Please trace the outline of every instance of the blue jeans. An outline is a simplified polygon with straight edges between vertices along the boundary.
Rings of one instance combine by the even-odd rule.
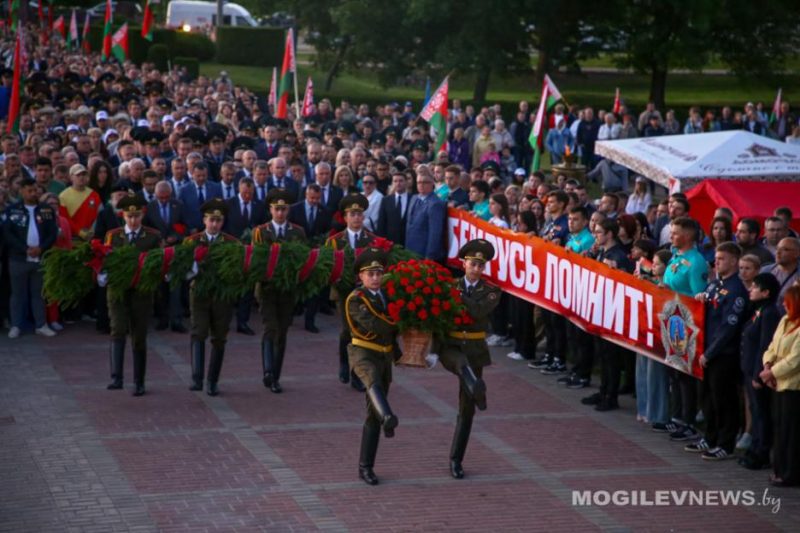
[[[669,420],[669,367],[661,362],[647,358],[646,374],[647,388],[647,418],[650,423],[667,423]]]

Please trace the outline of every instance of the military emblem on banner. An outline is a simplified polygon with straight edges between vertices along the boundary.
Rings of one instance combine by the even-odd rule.
[[[686,306],[685,307],[677,298],[666,303],[658,316],[661,329],[661,336],[666,355],[665,362],[671,366],[692,375],[696,353],[697,336],[699,331],[694,323],[692,315]]]

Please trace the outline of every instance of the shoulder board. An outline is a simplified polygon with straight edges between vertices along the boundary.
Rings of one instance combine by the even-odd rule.
[[[160,237],[161,235],[159,231],[150,227],[142,226],[142,229],[147,233],[156,235]]]
[[[113,235],[121,232],[125,229],[123,227],[119,227],[109,230],[107,233],[107,235]]]
[[[290,226],[295,229],[299,230],[303,230],[302,226],[299,225],[294,223],[289,222]]]
[[[221,235],[223,237],[224,241],[235,242],[239,242],[239,239],[230,234],[222,232]]]
[[[369,231],[365,229],[364,232],[367,236],[374,238],[377,238],[378,236],[378,235]]]
[[[202,237],[203,233],[204,232],[198,232],[186,237],[183,242],[193,242],[198,240]]]

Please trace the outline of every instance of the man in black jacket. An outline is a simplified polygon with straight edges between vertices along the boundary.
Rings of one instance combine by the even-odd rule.
[[[36,333],[51,338],[55,333],[46,323],[45,307],[42,295],[43,281],[43,274],[41,270],[41,259],[44,253],[54,245],[58,234],[57,213],[48,204],[40,204],[38,189],[34,179],[24,178],[20,188],[20,196],[21,200],[9,206],[3,215],[4,234],[9,256],[9,273],[11,289],[10,309],[11,313],[11,328],[8,335],[10,339],[18,338],[24,325],[26,312],[29,308],[34,316]]]
[[[388,195],[383,198],[379,211],[378,223],[376,233],[381,236],[386,238],[397,244],[405,245],[405,239],[406,221],[408,213],[408,209],[412,196],[408,189],[408,180],[406,174],[396,169],[392,177],[393,193]]]

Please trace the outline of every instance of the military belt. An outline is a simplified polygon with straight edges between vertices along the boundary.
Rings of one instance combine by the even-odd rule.
[[[393,351],[394,347],[391,345],[382,345],[353,337],[351,342],[354,346],[358,346],[364,348],[378,352],[385,353],[389,353]]]
[[[452,331],[448,332],[448,336],[452,338],[464,340],[481,340],[486,338],[486,333],[482,331],[480,332],[453,331]]]

